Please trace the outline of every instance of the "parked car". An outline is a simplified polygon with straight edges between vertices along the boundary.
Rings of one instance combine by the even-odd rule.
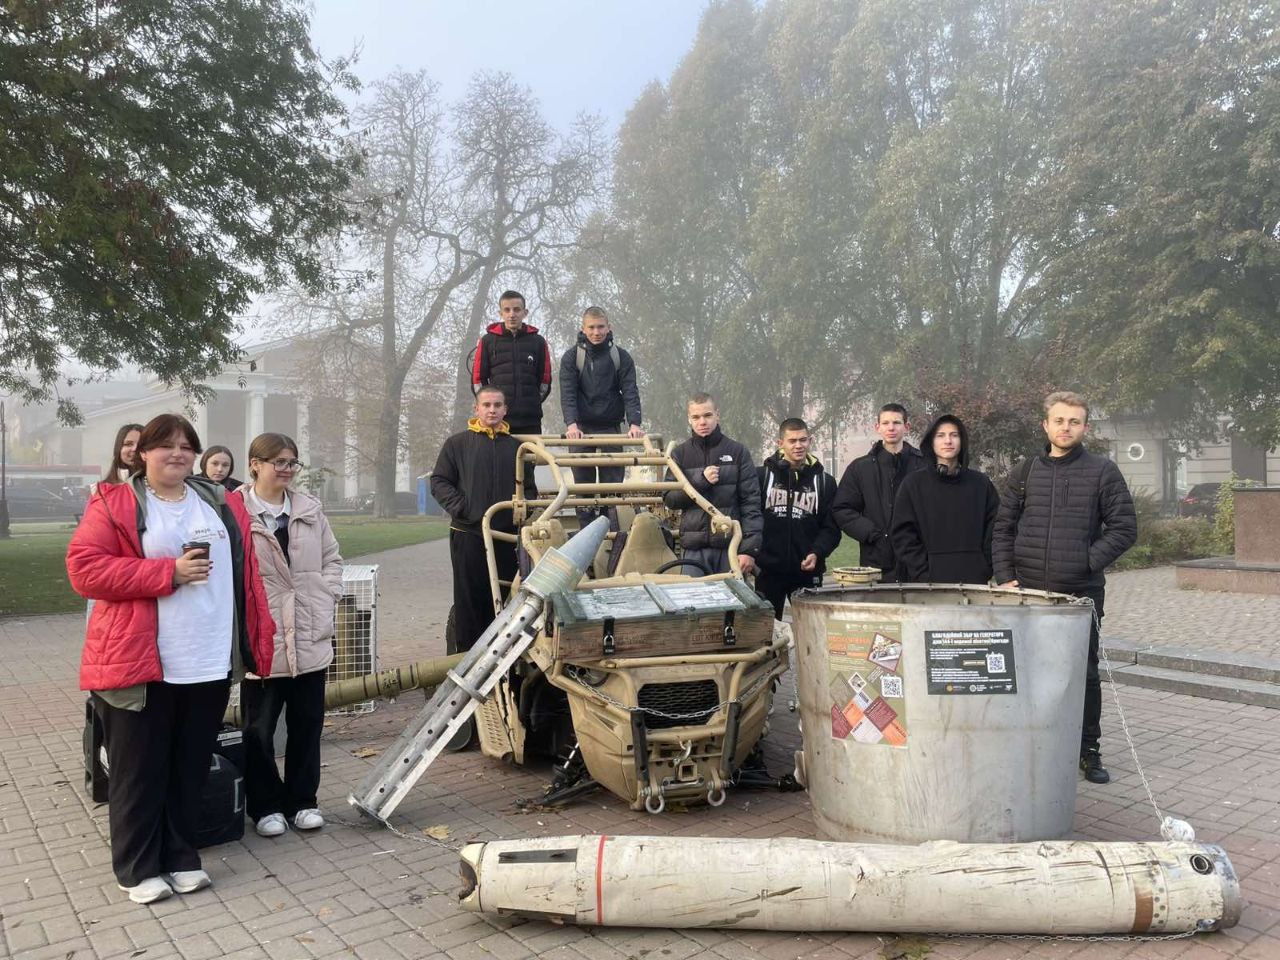
[[[1212,482],[1194,484],[1179,501],[1179,515],[1186,517],[1204,517],[1212,519],[1215,515],[1220,491],[1220,484]]]

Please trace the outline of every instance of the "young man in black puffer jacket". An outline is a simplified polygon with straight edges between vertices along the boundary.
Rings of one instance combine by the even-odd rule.
[[[738,561],[743,574],[752,572],[761,545],[762,519],[757,472],[749,452],[743,445],[725,436],[719,428],[719,415],[714,399],[707,393],[693,394],[686,406],[692,436],[672,450],[672,458],[696,490],[721,512],[740,522],[743,534],[738,550]],[[711,532],[709,515],[681,490],[666,492],[664,499],[669,508],[681,510],[680,537],[683,558],[697,562],[700,566],[689,565],[682,568],[686,575],[695,576],[730,571],[728,536]]]
[[[552,369],[549,347],[537,328],[525,322],[528,312],[523,294],[512,290],[502,292],[499,301],[500,320],[490,325],[480,339],[472,355],[472,389],[477,394],[482,386],[494,386],[502,391],[507,403],[506,421],[512,434],[540,434],[542,430],[542,405],[551,390]]]
[[[1087,779],[1097,784],[1111,780],[1100,759],[1101,690],[1098,669],[1099,624],[1104,612],[1105,570],[1136,542],[1136,515],[1131,494],[1118,467],[1110,459],[1087,452],[1082,444],[1088,427],[1088,404],[1076,393],[1054,392],[1045,399],[1043,428],[1048,439],[1045,453],[1016,467],[998,513],[993,539],[994,578],[1001,585],[1067,593],[1092,599],[1095,611],[1088,656],[1080,764]]]
[[[835,480],[824,471],[823,464],[809,453],[812,440],[805,421],[790,417],[779,426],[779,450],[765,460],[759,471],[763,511],[763,542],[757,561],[756,589],[774,605],[776,619],[781,620],[784,606],[789,594],[800,588],[821,585],[826,559],[840,543],[841,534],[832,517],[831,506],[836,490]]]

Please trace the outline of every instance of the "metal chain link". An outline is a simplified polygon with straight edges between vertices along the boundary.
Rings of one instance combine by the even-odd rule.
[[[1100,664],[1104,667],[1113,700],[1124,736],[1134,763],[1136,771],[1144,788],[1148,800],[1156,816],[1158,830],[1163,834],[1165,817],[1154,795],[1153,789],[1138,755],[1137,748],[1130,730],[1114,676],[1111,663],[1101,640],[1101,624],[1095,605],[1092,612],[1094,630],[1098,630],[1099,640],[1098,647]]]

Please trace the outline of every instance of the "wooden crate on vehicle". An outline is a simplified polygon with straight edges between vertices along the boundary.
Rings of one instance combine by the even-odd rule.
[[[773,636],[773,607],[739,579],[655,583],[582,589],[557,593],[551,598],[550,637],[553,642],[553,657],[576,661],[606,658],[624,658],[752,651],[768,644]]]

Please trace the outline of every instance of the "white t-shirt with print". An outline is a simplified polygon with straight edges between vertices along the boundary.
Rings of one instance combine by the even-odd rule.
[[[143,535],[143,552],[147,558],[182,556],[182,544],[191,541],[209,541],[212,565],[209,581],[180,585],[170,596],[158,598],[158,644],[165,682],[177,684],[199,683],[227,678],[230,670],[235,607],[230,541],[220,516],[190,488],[180,502],[163,501],[148,490],[146,504],[146,528]]]

